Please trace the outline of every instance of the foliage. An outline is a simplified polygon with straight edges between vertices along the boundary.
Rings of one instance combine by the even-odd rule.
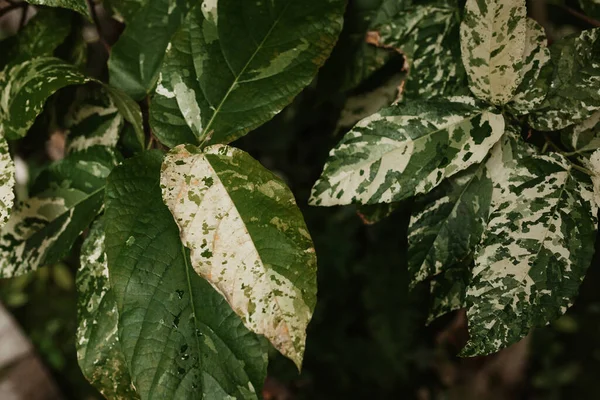
[[[391,356],[400,360],[411,343],[411,326],[429,323],[454,310],[466,309],[470,337],[460,354],[465,357],[492,354],[526,337],[532,329],[556,321],[572,305],[594,255],[600,199],[600,28],[581,31],[549,44],[543,26],[529,17],[525,0],[390,0],[347,3],[343,0],[296,1],[186,0],[105,1],[104,7],[126,26],[111,48],[104,75],[89,73],[73,59],[74,34],[86,20],[98,24],[95,5],[85,0],[30,1],[39,11],[16,35],[1,41],[0,80],[0,277],[17,279],[73,258],[77,259],[77,357],[83,375],[107,398],[161,399],[166,398],[261,398],[269,360],[277,350],[301,369],[311,331],[309,323],[324,324],[318,304],[337,303],[324,287],[317,292],[317,278],[333,272],[317,270],[317,262],[340,269],[382,262],[373,252],[361,258],[346,240],[363,228],[348,222],[348,232],[312,231],[326,211],[305,211],[305,206],[360,205],[360,216],[375,236],[380,254],[387,254],[385,237],[399,237],[408,248],[406,260],[389,257],[390,270],[371,271],[363,277],[373,284],[361,294],[374,337],[392,348]],[[343,92],[377,80],[377,75],[402,55],[406,76],[395,102],[363,118],[335,145],[310,192],[255,154],[267,154],[268,144],[256,152],[245,151],[265,127],[278,125],[289,110],[301,112],[295,123],[310,119],[316,108],[297,106],[310,86]],[[67,132],[62,156],[45,160],[28,183],[19,178],[19,160],[25,159],[30,172],[38,162],[28,149],[49,131]],[[397,302],[387,302],[374,287],[395,291],[409,289]],[[401,213],[406,219],[388,232],[383,224]],[[581,7],[593,16],[598,4],[582,1]],[[415,310],[396,316],[395,303]],[[327,151],[322,140],[319,147],[306,146],[317,155]],[[323,244],[338,235],[333,251]],[[345,209],[339,209],[336,219],[347,221]],[[399,345],[389,338],[394,334],[406,339]],[[389,361],[403,375],[401,361]],[[354,6],[359,11],[355,20],[348,19]],[[273,137],[286,141],[285,129]],[[70,23],[53,28],[64,16]],[[423,292],[429,300],[424,311],[422,305]],[[385,321],[374,311],[384,309]]]

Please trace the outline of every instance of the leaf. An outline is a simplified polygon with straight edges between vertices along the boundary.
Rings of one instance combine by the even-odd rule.
[[[10,154],[7,142],[0,133],[0,228],[2,228],[7,221],[12,210],[15,196],[14,194],[15,178],[15,167]]]
[[[402,94],[407,97],[426,97],[455,95],[467,87],[465,71],[461,61],[460,50],[459,29],[460,23],[458,6],[451,0],[445,4],[416,5],[402,12],[394,19],[378,29],[380,36],[380,45],[397,49],[406,55],[409,69],[406,85]]]
[[[439,317],[453,311],[466,307],[466,290],[471,278],[472,262],[472,258],[467,261],[446,269],[438,275],[432,278],[430,285],[430,302],[427,323],[430,323]]]
[[[104,0],[103,5],[113,13],[113,17],[121,22],[128,23],[132,20],[138,11],[151,0]]]
[[[565,128],[570,125],[584,121],[600,108],[600,28],[580,32],[579,36],[570,36],[554,43],[550,48],[552,60],[553,74],[550,81],[550,88],[545,100],[530,117],[530,123],[534,129],[545,131],[551,131]]]
[[[402,203],[398,202],[392,203],[384,203],[380,204],[366,205],[358,207],[357,212],[358,215],[364,224],[368,225],[372,225],[377,223],[381,221],[389,216],[400,207]]]
[[[526,0],[467,0],[464,16],[460,29],[460,39],[463,64],[467,73],[471,90],[478,98],[500,105],[504,104],[512,99],[521,80],[522,57],[526,44]]]
[[[221,398],[257,399],[265,377],[267,360],[266,351],[258,337],[250,333],[222,297],[203,279],[195,273],[190,265],[188,253],[181,243],[177,226],[161,198],[160,179],[162,155],[157,150],[135,156],[113,170],[107,183],[105,220],[106,246],[111,285],[116,299],[119,313],[118,336],[135,388],[142,399],[198,399]]]
[[[598,0],[579,0],[580,7],[583,9],[586,14],[595,19],[600,19],[600,1]]]
[[[566,308],[571,305],[593,256],[597,228],[596,209],[592,209],[592,187],[589,177],[575,169],[566,158],[555,153],[550,155],[533,156],[520,160],[505,176],[506,180],[501,198],[497,198],[481,243],[476,252],[473,278],[467,292],[468,315],[470,339],[461,355],[469,356],[493,353],[517,341],[526,335],[531,328],[545,325],[565,312]]]
[[[58,7],[70,9],[90,18],[88,6],[86,0],[25,0],[31,4],[45,6],[54,7]]]
[[[329,56],[342,26],[344,0],[312,0],[308,2],[281,0],[254,2],[239,0],[221,0],[218,4],[218,12],[214,1],[204,2],[202,6],[192,9],[182,33],[178,34],[177,46],[172,46],[159,80],[154,99],[162,105],[152,111],[164,113],[163,120],[175,113],[175,125],[182,125],[183,119],[197,138],[194,142],[229,143],[269,120],[291,102],[296,95],[312,81],[318,69]],[[189,31],[189,39],[184,38],[185,31]],[[152,126],[157,132],[162,125]],[[167,136],[158,132],[159,137]]]
[[[183,242],[191,251],[192,265],[198,274],[209,281],[224,297],[249,329],[268,338],[280,352],[294,361],[300,370],[304,352],[307,326],[312,316],[316,302],[316,260],[314,247],[303,218],[289,189],[284,183],[245,152],[228,146],[216,145],[201,151],[191,146],[178,146],[165,157],[161,179],[164,200],[178,224]]]
[[[53,164],[43,172],[32,188],[41,192],[21,203],[11,215],[7,223],[0,231],[0,276],[5,278],[22,275],[43,266],[58,262],[67,255],[76,239],[91,223],[102,208],[103,203],[105,179],[115,161],[114,155],[104,153],[105,149],[91,149],[81,154],[73,154],[63,160]]]
[[[81,248],[80,265],[76,279],[76,283],[78,294],[78,327],[76,336],[77,354],[79,365],[86,379],[100,391],[107,399],[138,399],[132,384],[124,357],[121,351],[117,333],[118,313],[116,301],[109,282],[109,273],[105,251],[104,219],[100,218],[95,222]]]
[[[72,85],[82,84],[91,81],[73,67],[56,58],[46,57],[40,57],[9,67],[0,73],[0,134],[4,133],[5,137],[11,141],[25,136],[28,130],[33,124],[36,118],[41,112],[48,97],[61,88]]]
[[[108,64],[111,86],[117,87],[121,89],[135,100],[141,100],[148,94],[156,83],[167,46],[173,35],[180,27],[185,16],[194,2],[190,0],[148,0],[135,14],[116,43],[112,48]]]
[[[408,268],[412,287],[421,281],[444,272],[468,258],[479,242],[489,215],[493,186],[486,164],[482,162],[450,178],[425,196],[418,199],[413,209],[408,232]]]
[[[8,63],[12,65],[23,62],[35,57],[48,56],[52,56],[57,47],[63,43],[71,31],[70,13],[66,10],[46,8],[41,8],[17,35],[6,39],[0,43],[0,51],[5,52],[0,63],[0,70]]]
[[[527,22],[527,33],[523,58],[523,66],[521,70],[522,80],[517,89],[515,95],[509,104],[512,109],[515,110],[517,115],[523,115],[540,106],[543,102],[548,91],[547,76],[551,69],[545,67],[550,60],[550,51],[547,46],[547,40],[544,28],[532,19],[528,17]]]
[[[594,175],[590,176],[593,184],[594,202],[594,207],[596,208],[600,207],[600,150],[596,150],[595,152],[591,154],[589,161],[586,163],[588,167],[593,173]]]
[[[600,111],[597,111],[581,123],[567,127],[561,133],[561,140],[563,144],[574,151],[582,153],[594,150],[600,148]]]
[[[92,91],[83,99],[78,100],[68,116],[66,122],[68,129],[66,148],[68,153],[84,151],[92,147],[99,146],[111,148],[115,148],[119,140],[120,134],[123,127],[124,119],[111,100],[104,91]]]
[[[141,110],[138,104],[123,91],[117,88],[107,85],[103,85],[103,87],[118,110],[127,122],[128,121],[133,127],[138,141],[142,148],[145,147],[145,137],[142,114]]]
[[[504,118],[488,108],[483,108],[471,98],[462,97],[445,99],[421,100],[386,108],[358,123],[331,152],[321,177],[314,186],[310,201],[312,205],[328,206],[354,203],[365,204],[383,203],[399,201],[417,194],[429,192],[443,180],[483,160],[492,146],[499,140],[504,131]]]

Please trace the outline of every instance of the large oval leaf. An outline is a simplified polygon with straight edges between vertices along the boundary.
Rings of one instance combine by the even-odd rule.
[[[183,242],[191,251],[192,264],[195,270],[218,290],[243,319],[247,327],[267,337],[279,351],[294,361],[300,369],[304,351],[307,327],[316,304],[316,258],[312,242],[301,213],[297,207],[292,193],[283,182],[245,152],[226,146],[215,145],[201,151],[191,146],[178,146],[165,159],[161,181],[164,201],[169,207],[180,229]]]
[[[319,0],[301,1],[279,0],[256,2],[241,0],[222,0],[218,2],[205,0],[203,4],[193,9],[181,35],[190,35],[190,40],[180,38],[167,57],[167,62],[161,71],[156,96],[161,104],[152,111],[163,114],[162,121],[175,112],[177,125],[184,121],[200,141],[210,138],[209,143],[228,143],[266,122],[288,105],[299,92],[312,81],[318,69],[330,54],[342,26],[344,0]],[[161,124],[155,127],[158,137],[169,135],[167,131],[161,131]]]
[[[162,155],[158,152],[148,152],[127,160],[112,172],[107,183],[105,220],[107,252],[111,286],[116,298],[119,315],[118,334],[122,349],[137,392],[142,399],[257,399],[265,377],[267,357],[265,348],[257,336],[248,331],[220,294],[195,272],[190,265],[189,254],[181,242],[177,226],[161,197],[160,180]]]
[[[113,400],[126,400],[139,398],[135,393],[117,335],[118,312],[114,294],[110,289],[108,268],[105,250],[105,242],[104,223],[102,217],[95,222],[81,248],[80,265],[76,279],[76,283],[78,294],[78,324],[76,344],[78,361],[81,369],[86,378],[107,398]]]
[[[427,193],[443,180],[483,160],[492,146],[499,140],[504,131],[504,120],[502,116],[476,103],[473,99],[461,97],[408,103],[386,108],[358,123],[331,152],[321,177],[314,186],[310,202],[314,205],[330,206],[354,203],[367,204],[398,201],[420,193]]]
[[[464,17],[460,29],[462,60],[468,75],[471,91],[479,98],[497,104],[505,104],[512,98],[521,80],[522,57],[525,49],[526,27],[526,0],[467,0]]]
[[[480,245],[475,255],[475,266],[472,280],[467,290],[467,296],[470,339],[462,355],[489,354],[518,341],[528,333],[531,328],[544,325],[560,316],[573,301],[593,256],[597,230],[596,209],[593,205],[593,188],[589,177],[575,169],[567,159],[557,154],[539,156],[533,156],[520,160],[503,175],[505,181],[498,184],[505,189],[494,195],[492,212]]]

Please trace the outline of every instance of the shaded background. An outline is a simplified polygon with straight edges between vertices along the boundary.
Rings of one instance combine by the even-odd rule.
[[[390,217],[374,225],[365,225],[354,207],[314,208],[306,206],[310,189],[320,173],[328,152],[354,122],[393,100],[402,76],[403,59],[400,54],[368,47],[364,41],[370,22],[364,18],[382,0],[350,0],[343,34],[332,56],[314,83],[277,117],[235,144],[248,152],[287,181],[296,196],[314,240],[319,260],[319,302],[310,327],[303,372],[299,376],[292,363],[277,354],[272,354],[264,395],[268,399],[587,399],[600,399],[600,290],[600,257],[595,257],[575,305],[562,317],[549,326],[535,330],[521,342],[492,356],[462,359],[455,356],[467,339],[466,320],[462,311],[447,315],[426,326],[428,291],[423,286],[408,294],[406,266],[406,232],[412,203],[406,202]],[[76,325],[76,294],[73,282],[79,254],[74,254],[64,262],[11,281],[0,281],[0,301],[9,309],[33,344],[66,399],[101,399],[100,395],[86,383],[77,365],[74,341]],[[529,6],[530,12],[546,29],[551,41],[568,33],[600,25],[581,14],[577,2],[535,0]],[[101,5],[96,5],[101,36],[92,25],[79,19],[77,23],[88,47],[88,72],[95,76],[106,76],[106,60],[110,47],[124,27],[108,16]],[[19,151],[30,159],[29,171],[32,176],[46,160],[61,158],[64,134],[58,126],[48,133],[47,124],[37,124]],[[0,17],[0,38],[13,32],[35,12],[30,6],[24,20],[22,6]],[[378,61],[373,64],[347,61],[374,55]],[[0,8],[16,3],[0,0]]]

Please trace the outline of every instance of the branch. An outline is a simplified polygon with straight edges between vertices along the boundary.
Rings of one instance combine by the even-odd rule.
[[[594,20],[596,19],[591,18],[584,14],[567,6],[563,5],[559,6],[572,15],[591,25],[595,27],[600,27],[600,21]]]

